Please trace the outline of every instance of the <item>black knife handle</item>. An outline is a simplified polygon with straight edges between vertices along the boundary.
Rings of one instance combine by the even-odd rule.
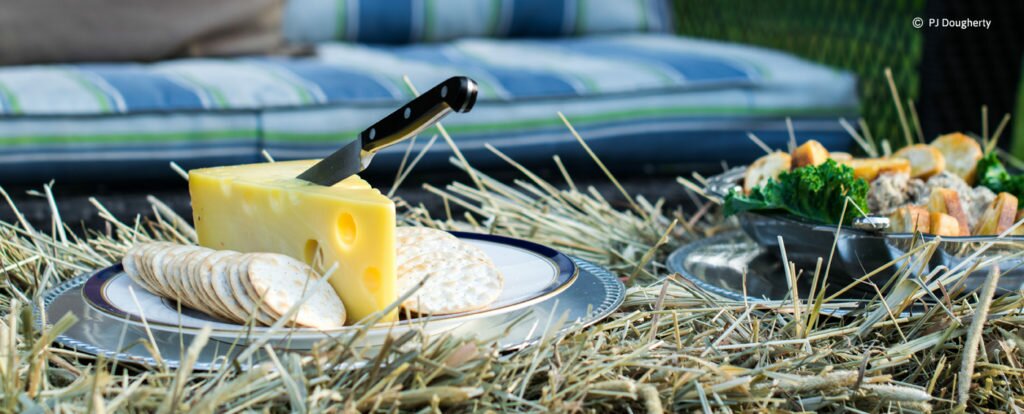
[[[360,136],[363,151],[373,152],[415,135],[435,123],[450,112],[469,112],[475,103],[477,95],[477,84],[470,78],[458,76],[450,78],[427,91],[362,132]]]

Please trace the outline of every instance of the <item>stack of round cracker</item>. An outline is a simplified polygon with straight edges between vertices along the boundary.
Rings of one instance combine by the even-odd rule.
[[[185,306],[231,322],[242,324],[249,323],[268,326],[289,314],[287,325],[306,328],[329,329],[342,327],[346,319],[345,307],[332,288],[305,263],[284,255],[268,253],[241,253],[233,251],[218,251],[202,247],[161,242],[138,244],[129,249],[122,262],[126,273],[138,284],[157,295],[176,300]]]
[[[479,248],[463,242],[448,232],[422,227],[399,227],[396,231],[397,257],[397,289],[400,295],[416,289],[402,304],[403,308],[419,314],[434,315],[443,315],[477,310],[485,307],[497,300],[503,288],[504,278],[489,257]]]

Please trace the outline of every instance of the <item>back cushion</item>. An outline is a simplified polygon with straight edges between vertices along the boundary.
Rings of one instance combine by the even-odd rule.
[[[283,0],[0,0],[0,65],[97,61],[148,61],[187,56],[224,56],[275,53],[284,50],[281,32]]]
[[[671,15],[666,0],[288,0],[284,23],[285,37],[292,42],[311,43],[335,40],[364,43],[398,44],[420,42],[442,41],[465,37],[557,37],[597,33],[669,31]]]

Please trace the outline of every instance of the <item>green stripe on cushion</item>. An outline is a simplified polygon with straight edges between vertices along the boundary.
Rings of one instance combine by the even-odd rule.
[[[746,107],[675,107],[617,111],[594,114],[568,116],[576,126],[633,119],[648,119],[660,117],[668,118],[683,115],[737,115],[782,117],[787,116],[797,117],[802,116],[834,116],[839,113],[855,113],[857,106],[840,106],[836,107],[792,108],[775,108],[753,109]],[[563,124],[556,116],[541,118],[517,120],[484,124],[457,125],[446,125],[445,128],[457,138],[457,133],[482,133],[512,131],[557,126]],[[350,137],[358,135],[362,130],[349,130],[347,131],[319,132],[293,132],[265,131],[264,136],[267,141],[284,141],[323,142],[337,140],[341,137]]]
[[[84,144],[145,143],[199,142],[230,138],[250,138],[255,139],[259,134],[257,130],[240,130],[205,131],[185,132],[153,133],[92,134],[88,135],[35,135],[0,137],[0,146],[49,145]]]
[[[641,118],[646,119],[661,117],[712,115],[788,116],[833,116],[838,113],[852,113],[858,109],[854,105],[843,107],[787,108],[773,108],[753,109],[746,107],[707,107],[703,108],[683,107],[671,107],[648,109],[628,110],[570,116],[570,121],[577,125],[618,121]],[[449,131],[466,133],[495,132],[558,125],[563,124],[555,115],[548,118],[519,120],[489,124],[461,125],[445,126]]]
[[[6,112],[10,114],[17,114],[21,113],[21,109],[20,104],[16,96],[4,85],[0,82],[0,95],[3,95],[4,99],[8,106]],[[0,111],[1,113],[5,111]]]
[[[300,104],[307,105],[314,103],[315,100],[309,91],[305,86],[291,78],[284,76],[272,69],[261,66],[257,66],[271,77],[291,87],[295,92],[299,98]],[[288,69],[282,68],[285,72]]]
[[[107,113],[111,112],[111,105],[108,96],[98,87],[92,82],[76,72],[69,70],[60,71],[85,89],[98,103],[101,113]]]
[[[343,39],[347,37],[346,31],[347,29],[347,7],[346,0],[337,0],[335,5],[336,9],[336,18],[335,39]]]
[[[587,0],[577,0],[576,15],[575,30],[574,34],[577,35],[584,33],[586,31],[585,18],[584,18],[586,9],[585,4]]]
[[[435,40],[436,14],[434,10],[436,6],[436,0],[423,0],[423,29],[422,27],[423,34],[422,38],[427,41],[431,41]]]
[[[490,36],[497,36],[500,24],[501,14],[502,0],[491,0],[492,7],[491,11],[490,20]]]
[[[647,4],[647,0],[637,0],[637,6],[639,9],[639,16],[640,20],[639,25],[639,31],[647,31],[649,28],[648,14],[647,10],[648,6]]]
[[[340,143],[344,138],[357,136],[363,130],[352,130],[348,131],[322,132],[274,132],[268,131],[263,134],[266,141],[285,141],[308,142],[322,142],[337,141]]]
[[[228,101],[223,92],[216,88],[205,84],[192,76],[184,74],[176,74],[176,76],[188,82],[188,83],[206,93],[213,98],[216,107],[221,108],[225,108],[229,107]]]

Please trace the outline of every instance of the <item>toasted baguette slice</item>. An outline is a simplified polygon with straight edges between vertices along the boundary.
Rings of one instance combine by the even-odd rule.
[[[931,224],[931,219],[930,214],[924,207],[912,205],[907,205],[896,210],[890,217],[890,231],[896,233],[912,233],[916,232],[929,233]]]
[[[926,179],[944,170],[946,165],[945,156],[937,149],[925,144],[916,144],[898,150],[893,156],[896,158],[902,158],[906,159],[910,162],[911,170],[911,177]]]
[[[747,169],[744,178],[743,188],[745,193],[749,194],[753,188],[764,185],[768,180],[776,178],[783,172],[790,170],[792,160],[790,154],[783,152],[775,152],[770,154],[763,156],[753,162]]]
[[[872,182],[879,174],[886,173],[903,173],[910,174],[911,168],[909,160],[901,158],[866,158],[862,159],[854,159],[842,163],[853,168],[855,176]]]
[[[809,165],[820,165],[829,159],[829,153],[821,143],[815,140],[809,140],[794,150],[792,154],[792,168],[797,168]]]
[[[953,217],[958,221],[960,230],[957,236],[965,236],[970,235],[969,223],[967,213],[962,207],[960,197],[957,191],[946,188],[934,188],[929,196],[928,209],[933,213],[940,213],[949,215]]]
[[[1003,192],[998,194],[996,198],[985,211],[982,215],[976,228],[974,234],[977,235],[996,235],[1000,234],[1008,229],[1014,224],[1017,214],[1018,198],[1008,193]]]
[[[959,176],[970,185],[974,185],[976,178],[976,167],[979,160],[984,156],[981,147],[977,141],[962,133],[957,132],[943,135],[934,140],[930,145],[942,153],[945,158],[946,164],[946,169]]]
[[[853,159],[853,157],[850,153],[844,152],[830,152],[829,157],[839,163],[849,161]]]
[[[1024,217],[1024,208],[1018,210],[1016,215],[1015,218],[1015,223],[1021,221]],[[1013,233],[1015,235],[1024,235],[1024,224],[1016,229],[1015,229]]]
[[[935,212],[930,212],[930,228],[928,233],[931,234],[941,236],[962,236],[959,221],[951,215]]]

